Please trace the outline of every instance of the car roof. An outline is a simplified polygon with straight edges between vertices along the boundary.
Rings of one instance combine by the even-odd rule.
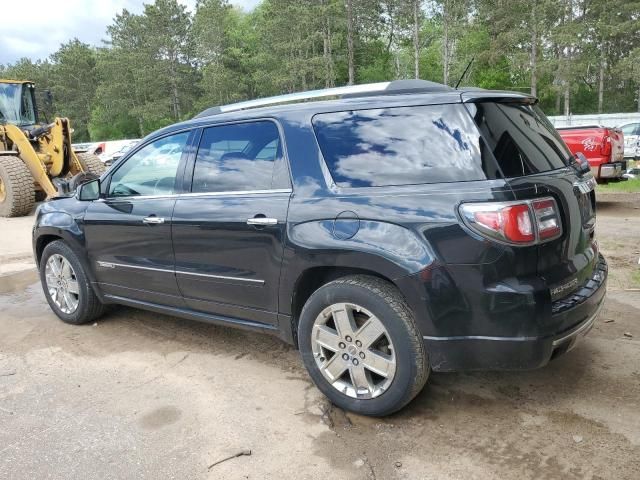
[[[481,100],[504,99],[524,100],[532,103],[537,100],[533,97],[519,92],[488,90],[470,87],[457,89],[438,83],[420,80],[401,80],[392,82],[386,82],[295,93],[206,109],[192,119],[168,126],[149,135],[147,140],[173,132],[206,125],[263,118],[275,118],[292,115],[305,116],[336,111],[383,108],[406,106],[447,104]],[[328,97],[332,99],[314,100]]]

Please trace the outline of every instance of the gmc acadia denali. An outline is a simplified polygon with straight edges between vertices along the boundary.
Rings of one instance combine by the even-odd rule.
[[[531,97],[517,93],[455,88],[423,81],[398,81],[286,95],[208,109],[192,120],[167,127],[148,136],[100,178],[82,184],[72,197],[54,199],[39,206],[33,237],[33,247],[47,301],[63,322],[79,324],[95,320],[109,303],[122,304],[164,314],[274,334],[297,347],[313,381],[337,406],[366,415],[386,415],[403,407],[423,388],[430,371],[537,368],[568,350],[592,327],[605,296],[607,266],[595,239],[595,181],[588,168],[577,161]]]

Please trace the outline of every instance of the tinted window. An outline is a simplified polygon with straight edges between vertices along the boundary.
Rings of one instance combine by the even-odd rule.
[[[269,121],[257,122],[211,127],[204,130],[196,159],[192,188],[192,192],[217,192],[263,190],[272,188],[275,162],[280,158],[281,147],[277,126]]]
[[[118,196],[162,195],[173,194],[175,185],[178,166],[189,136],[189,131],[170,136],[164,137],[149,144],[139,150],[126,160],[124,164],[116,170],[112,176],[109,188],[109,196]]]
[[[638,133],[638,128],[640,124],[629,124],[622,126],[621,129],[624,135],[637,135]]]
[[[342,112],[315,115],[313,123],[322,153],[336,184],[345,187],[357,187],[480,180],[495,177],[495,169],[491,167],[491,160],[484,154],[477,129],[462,104],[379,109]]]
[[[556,130],[538,107],[526,104],[486,102],[466,104],[475,121],[493,153],[505,177],[515,177],[562,168],[568,164],[571,154]]]

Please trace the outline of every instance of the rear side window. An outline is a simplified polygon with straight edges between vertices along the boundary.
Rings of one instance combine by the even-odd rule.
[[[522,176],[563,168],[568,164],[571,157],[571,153],[558,133],[543,113],[538,107],[527,104],[513,103],[485,102],[487,103],[470,103],[466,104],[477,125],[493,154],[504,176],[508,178]]]
[[[275,124],[269,121],[258,121],[256,122],[217,126],[204,129],[196,159],[191,192],[220,192],[266,190],[272,188],[276,161],[281,157],[281,148],[278,130]]]
[[[335,183],[342,187],[360,187],[483,180],[489,178],[496,178],[495,164],[480,138],[478,130],[462,104],[439,105],[362,110],[319,114],[314,117],[313,124],[322,153]]]

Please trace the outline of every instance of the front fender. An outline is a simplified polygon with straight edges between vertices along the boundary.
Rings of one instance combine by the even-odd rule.
[[[33,237],[32,241],[34,257],[38,265],[43,250],[47,243],[56,239],[61,239],[67,243],[77,256],[82,264],[85,271],[91,282],[95,283],[95,276],[86,255],[86,246],[84,233],[81,227],[81,223],[86,207],[83,205],[78,208],[73,208],[62,210],[64,204],[73,205],[65,199],[61,199],[43,203],[36,212],[36,220],[33,230]],[[74,207],[78,207],[77,203],[73,203]]]

